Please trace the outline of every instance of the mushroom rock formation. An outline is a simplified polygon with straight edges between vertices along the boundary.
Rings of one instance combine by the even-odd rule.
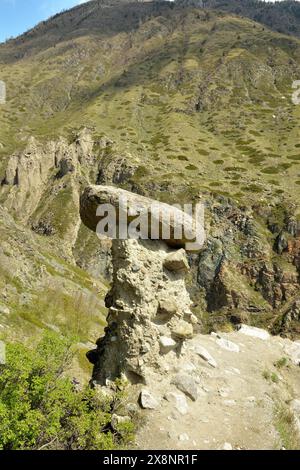
[[[107,381],[123,376],[132,383],[147,383],[157,373],[163,373],[165,364],[164,359],[165,355],[175,354],[178,356],[185,340],[193,336],[193,326],[197,321],[190,309],[191,301],[185,283],[185,277],[190,268],[185,250],[181,248],[174,250],[174,244],[168,240],[137,240],[133,239],[125,240],[114,239],[112,245],[112,254],[113,276],[112,287],[106,298],[106,305],[108,309],[107,325],[104,336],[97,341],[97,349],[88,352],[88,358],[94,365],[93,380],[95,384],[106,385]],[[81,218],[88,227],[95,231],[98,223],[96,212],[98,205],[110,203],[116,208],[117,198],[121,191],[116,188],[93,186],[85,190],[81,199]],[[126,192],[129,200],[149,206],[152,200]],[[164,204],[164,210],[171,211],[171,206]]]

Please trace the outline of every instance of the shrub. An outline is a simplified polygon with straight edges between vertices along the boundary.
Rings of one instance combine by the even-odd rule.
[[[63,338],[52,332],[46,334],[35,349],[30,349],[21,344],[7,344],[7,364],[0,366],[0,449],[7,450],[38,450],[42,449],[77,450],[95,450],[114,449],[131,441],[133,430],[130,422],[122,432],[114,434],[110,425],[115,401],[119,402],[121,391],[116,392],[115,397],[108,399],[88,387],[79,390],[71,379],[65,376],[65,371],[72,357],[70,341]]]

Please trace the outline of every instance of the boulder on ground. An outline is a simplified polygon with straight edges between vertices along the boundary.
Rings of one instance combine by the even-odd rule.
[[[194,379],[191,377],[187,375],[183,374],[178,374],[173,378],[171,383],[175,385],[178,389],[179,390],[189,397],[191,400],[196,401],[198,397],[198,388],[196,383]]]
[[[200,345],[196,345],[194,348],[195,353],[198,355],[205,361],[210,365],[215,368],[217,367],[217,363],[213,357],[211,355],[205,348]]]
[[[218,337],[216,341],[216,342],[221,348],[229,351],[238,353],[240,350],[239,346],[235,343],[231,341],[221,337]]]
[[[243,334],[249,336],[257,338],[264,340],[268,340],[270,338],[270,334],[265,330],[255,327],[250,326],[248,325],[242,324],[239,329],[238,331]]]
[[[171,351],[175,349],[177,347],[177,343],[171,338],[169,337],[163,336],[161,337],[160,338],[160,350],[162,354],[166,354]]]
[[[144,389],[141,391],[140,398],[140,403],[142,407],[142,408],[147,409],[155,410],[156,409],[159,407],[159,400],[151,394],[148,390]]]
[[[184,394],[180,393],[170,392],[168,392],[165,396],[164,398],[171,403],[173,403],[175,408],[181,415],[185,415],[188,413],[189,409],[188,405],[187,400]]]

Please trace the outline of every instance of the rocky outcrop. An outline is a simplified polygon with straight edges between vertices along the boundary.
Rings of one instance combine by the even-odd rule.
[[[5,197],[5,206],[9,209],[14,211],[16,216],[20,219],[25,220],[33,213],[39,203],[47,184],[51,180],[53,186],[55,186],[55,180],[60,180],[70,174],[78,175],[81,165],[87,167],[95,165],[95,157],[93,153],[94,142],[91,134],[88,129],[84,128],[75,135],[72,143],[69,143],[66,139],[62,137],[55,141],[50,141],[45,144],[40,143],[33,137],[29,138],[24,150],[14,154],[9,158],[6,169],[5,175],[1,183],[1,198]],[[57,181],[57,188],[61,183]]]
[[[98,225],[103,219],[107,220],[106,213],[107,209],[100,215],[96,212],[101,205],[104,207],[109,204],[115,211],[115,219],[113,219],[118,229],[113,236],[121,238],[125,236],[118,233],[131,224],[139,216],[141,216],[139,229],[142,238],[148,238],[152,240],[159,239],[163,239],[168,245],[176,247],[182,247],[188,244],[193,244],[193,250],[198,251],[204,243],[204,233],[203,220],[196,220],[190,215],[173,206],[124,190],[110,186],[89,186],[84,191],[81,197],[80,206],[81,219],[87,227],[94,231],[99,231]],[[119,228],[123,220],[123,227]],[[145,226],[142,219],[146,220]],[[100,236],[105,234],[100,231]]]
[[[207,241],[200,253],[198,265],[197,282],[203,288],[206,302],[205,309],[211,312],[211,319],[216,318],[217,312],[230,313],[235,322],[244,321],[251,316],[257,317],[258,313],[279,309],[286,303],[291,301],[299,289],[299,276],[297,270],[298,251],[297,238],[297,224],[293,215],[294,208],[287,209],[282,215],[278,216],[278,210],[240,207],[230,199],[221,197],[207,198],[206,220],[209,224]],[[265,221],[272,235],[267,234],[264,226],[259,224],[257,214]]]
[[[162,241],[140,241],[134,240],[122,241],[114,240],[112,248],[113,279],[112,288],[106,299],[106,304],[109,309],[107,320],[108,325],[105,331],[105,336],[97,342],[97,349],[89,353],[88,357],[94,365],[93,379],[96,383],[105,384],[107,379],[112,380],[123,375],[132,383],[147,383],[154,373],[162,373],[164,369],[164,358],[166,354],[172,354],[179,355],[185,340],[193,336],[193,324],[195,320],[190,309],[191,301],[185,285],[185,276],[188,265],[184,251],[174,252]],[[167,261],[175,255],[186,268],[178,271],[178,264],[173,264]]]
[[[111,144],[107,144],[104,148],[102,146],[106,144],[104,143],[101,144],[103,156],[101,161],[101,165],[99,168],[99,172],[97,178],[97,185],[104,185],[113,184],[118,185],[123,184],[134,175],[140,163],[139,159],[131,155],[118,155],[112,159],[111,156]]]

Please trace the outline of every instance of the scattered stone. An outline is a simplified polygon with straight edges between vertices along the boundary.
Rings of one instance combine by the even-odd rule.
[[[172,338],[164,336],[162,336],[159,341],[160,343],[160,350],[162,354],[166,354],[176,348],[177,344]]]
[[[205,361],[211,366],[215,368],[217,367],[217,363],[213,357],[211,355],[205,348],[200,345],[196,345],[194,348],[195,353],[197,354]]]
[[[185,339],[192,338],[194,333],[192,324],[188,323],[184,320],[180,319],[172,328],[171,331],[173,336],[179,339]]]
[[[241,375],[241,374],[240,370],[234,367],[227,367],[229,368],[225,370],[226,375],[227,374],[234,375]]]
[[[187,375],[183,374],[178,374],[178,375],[174,377],[171,383],[175,385],[177,388],[194,401],[196,401],[198,397],[198,388],[196,383],[193,378]]]
[[[182,434],[180,434],[178,438],[179,440],[179,441],[183,442],[185,441],[189,441],[189,437],[188,434],[184,433]]]
[[[7,306],[0,304],[0,314],[7,315],[11,314],[10,313],[10,309]]]
[[[189,316],[189,319],[190,323],[194,325],[198,324],[198,319],[196,315],[192,314]]]
[[[256,327],[252,327],[248,325],[242,324],[240,327],[239,332],[245,335],[257,338],[264,340],[266,340],[270,339],[270,335],[267,331]]]
[[[233,450],[233,448],[231,444],[227,442],[225,442],[223,446],[223,450]]]
[[[196,370],[196,366],[190,362],[186,362],[182,364],[181,363],[180,369],[184,372],[194,372]]]
[[[296,365],[300,365],[300,342],[295,341],[290,343],[285,346],[285,350],[286,354],[290,357],[291,361]]]
[[[116,431],[118,431],[119,425],[126,424],[124,423],[129,423],[131,420],[132,419],[128,416],[120,416],[116,414],[113,414],[111,420],[111,424],[112,428]]]
[[[153,396],[148,390],[144,389],[141,391],[140,398],[140,403],[143,409],[150,409],[154,410],[158,408],[159,407],[159,403],[158,399]]]
[[[185,415],[188,413],[189,409],[187,401],[185,395],[178,393],[172,392],[170,392],[165,395],[165,399],[171,403],[174,403],[174,405],[176,409],[181,415]]]
[[[238,353],[240,350],[239,346],[236,344],[224,338],[217,338],[216,342],[221,348],[229,351]]]
[[[236,405],[236,401],[234,400],[224,400],[224,402],[223,402],[225,406],[231,407]]]
[[[166,268],[170,271],[176,272],[181,271],[187,271],[189,270],[189,266],[185,250],[181,249],[168,255],[166,257],[163,264],[165,269]]]
[[[163,299],[159,301],[158,314],[164,316],[168,318],[176,314],[178,309],[177,303],[176,303],[174,299],[170,298],[171,299]]]
[[[138,406],[134,403],[129,403],[126,405],[126,409],[130,416],[134,416],[138,414],[139,410]]]

